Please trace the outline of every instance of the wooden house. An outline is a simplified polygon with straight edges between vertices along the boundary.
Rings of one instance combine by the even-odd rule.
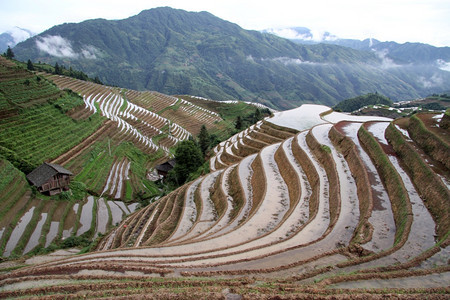
[[[162,164],[156,166],[156,169],[158,173],[158,175],[165,177],[167,176],[168,172],[174,168],[175,164],[175,159],[172,159]]]
[[[71,172],[59,165],[55,164],[48,163],[44,163],[26,176],[28,180],[32,185],[37,187],[38,191],[42,193],[47,193],[50,195],[54,195],[69,190],[69,186],[70,180],[73,175]]]

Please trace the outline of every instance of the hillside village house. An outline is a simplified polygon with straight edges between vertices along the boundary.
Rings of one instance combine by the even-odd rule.
[[[162,164],[156,166],[156,168],[158,175],[163,176],[161,177],[166,177],[169,171],[173,169],[175,165],[175,159],[172,159]]]
[[[72,174],[71,172],[59,165],[44,162],[42,165],[35,169],[30,173],[26,176],[28,180],[32,185],[37,187],[38,191],[42,193],[47,193],[50,195],[54,195],[69,190],[69,185]]]

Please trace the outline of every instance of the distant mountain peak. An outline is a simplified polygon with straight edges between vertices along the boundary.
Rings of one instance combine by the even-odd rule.
[[[12,48],[13,47],[17,44],[35,35],[36,34],[27,29],[22,28],[15,26],[0,35],[0,52],[4,52],[8,47],[8,46]]]

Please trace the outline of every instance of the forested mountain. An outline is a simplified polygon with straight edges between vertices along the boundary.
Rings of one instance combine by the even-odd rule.
[[[372,38],[367,38],[363,40],[340,38],[328,32],[314,32],[307,28],[303,27],[293,27],[289,28],[272,28],[264,30],[261,32],[274,34],[278,36],[286,38],[298,44],[314,44],[323,43],[337,45],[351,48],[357,50],[376,52],[379,56],[388,58],[399,64],[430,64],[441,69],[450,71],[450,47],[436,47],[431,45],[420,43],[411,43],[409,42],[401,44],[396,42],[390,41],[383,42]]]
[[[291,108],[302,103],[311,102],[333,105],[340,100],[371,92],[378,91],[395,100],[413,98],[441,91],[450,85],[450,73],[433,66],[424,65],[418,66],[409,64],[399,65],[375,53],[326,44],[310,45],[300,45],[274,35],[245,30],[234,24],[220,19],[206,12],[194,13],[165,7],[148,10],[127,19],[110,21],[102,19],[90,20],[76,24],[65,24],[54,27],[16,46],[13,51],[18,59],[56,63],[82,70],[92,77],[98,76],[101,81],[107,84],[142,90],[154,90],[168,94],[191,94],[220,100],[237,99],[256,101],[281,109]]]

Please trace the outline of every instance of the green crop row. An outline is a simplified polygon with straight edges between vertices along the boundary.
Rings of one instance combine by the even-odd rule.
[[[74,147],[98,128],[102,122],[102,118],[97,114],[85,121],[76,121],[67,116],[62,110],[69,109],[73,106],[62,99],[53,105],[49,105],[33,109],[25,115],[33,113],[33,117],[23,119],[21,125],[12,123],[10,127],[7,123],[0,126],[4,128],[0,134],[1,145],[17,153],[18,156],[35,164],[40,164],[43,160],[56,157]]]
[[[448,200],[450,197],[448,190],[443,183],[409,143],[404,139],[402,135],[391,122],[386,131],[386,135],[396,152],[403,161],[405,168],[424,201],[425,204],[436,222],[438,238],[442,239],[448,233],[450,226],[450,209],[448,204]]]
[[[389,195],[391,202],[396,229],[394,246],[402,241],[408,234],[412,220],[411,205],[409,202],[408,194],[404,186],[401,178],[378,142],[362,125],[358,132],[358,136],[364,148],[374,163]]]

